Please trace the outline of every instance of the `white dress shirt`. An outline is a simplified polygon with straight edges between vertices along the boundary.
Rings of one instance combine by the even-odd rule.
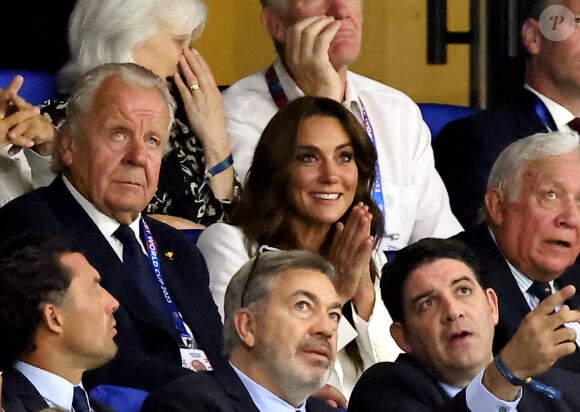
[[[567,133],[573,133],[577,134],[578,133],[569,127],[568,123],[575,118],[574,114],[568,110],[568,109],[537,91],[527,84],[523,87],[535,94],[544,104],[546,108],[551,116],[553,121],[558,130]]]

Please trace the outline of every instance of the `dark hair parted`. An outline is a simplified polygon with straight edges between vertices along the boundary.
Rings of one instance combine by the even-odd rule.
[[[233,212],[231,222],[241,228],[247,238],[251,241],[278,247],[282,244],[298,246],[290,227],[290,218],[295,214],[293,206],[289,201],[287,191],[290,184],[292,163],[296,160],[298,135],[304,121],[314,116],[330,117],[336,119],[350,138],[358,171],[358,182],[353,203],[347,212],[339,220],[344,221],[355,204],[362,202],[367,205],[372,216],[371,231],[376,243],[383,235],[383,215],[373,199],[372,189],[376,176],[375,166],[377,159],[376,150],[358,119],[343,106],[334,100],[322,97],[304,96],[286,104],[270,121],[264,130],[256,147],[252,163],[248,173],[239,203]],[[332,230],[328,238],[332,238]]]
[[[397,252],[396,259],[386,264],[383,268],[380,282],[382,299],[393,321],[404,323],[403,301],[404,302],[403,290],[410,275],[419,268],[441,259],[452,259],[462,262],[471,269],[480,285],[480,265],[477,258],[468,246],[460,240],[454,239],[447,239],[425,238],[404,248]]]
[[[60,304],[72,280],[72,274],[69,269],[61,264],[60,259],[63,254],[71,253],[79,251],[67,237],[26,232],[21,235],[7,240],[0,245],[0,326],[3,348],[0,352],[0,369],[5,369],[22,356],[35,350],[34,336],[39,325],[42,321],[42,303],[49,303]]]

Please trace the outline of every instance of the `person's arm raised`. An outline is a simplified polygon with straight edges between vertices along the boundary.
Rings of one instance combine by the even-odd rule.
[[[485,370],[483,378],[483,385],[499,399],[512,400],[518,396],[521,385],[510,383],[508,379],[517,383],[519,378],[521,384],[528,385],[537,391],[537,385],[532,384],[533,377],[547,371],[559,359],[574,352],[576,348],[575,340],[577,335],[574,330],[564,326],[565,323],[580,321],[580,312],[572,309],[562,303],[575,294],[575,286],[568,285],[550,296],[543,301],[523,319],[517,331],[498,356],[500,357],[499,361],[492,362]],[[555,308],[561,305],[561,309],[556,312]],[[545,390],[550,391],[549,387]]]
[[[285,63],[293,79],[305,95],[321,96],[331,98],[341,103],[344,99],[345,79],[341,79],[339,74],[330,61],[329,52],[331,43],[340,28],[340,22],[329,16],[317,16],[303,19],[286,30],[285,55]]]

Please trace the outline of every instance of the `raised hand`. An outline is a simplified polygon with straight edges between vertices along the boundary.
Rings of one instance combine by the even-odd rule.
[[[306,95],[323,96],[342,102],[344,96],[345,80],[341,78],[339,74],[332,64],[329,57],[329,51],[331,43],[340,28],[341,23],[330,16],[316,16],[303,19],[287,29],[285,36],[285,62],[295,82]]]
[[[17,75],[5,90],[0,89],[0,147],[12,144],[9,153],[14,154],[24,147],[33,147],[41,154],[45,155],[50,154],[52,147],[52,143],[56,134],[51,122],[42,115],[37,107],[33,106],[18,95],[24,81],[23,76]]]
[[[372,216],[367,206],[361,202],[353,207],[345,223],[337,222],[336,230],[328,257],[336,268],[338,277],[336,288],[343,303],[352,300],[355,306],[358,315],[362,318],[368,320],[372,312],[375,296],[374,286],[370,274],[371,255],[373,248],[373,238],[370,233]]]
[[[522,379],[540,374],[546,371],[559,359],[574,352],[576,348],[575,340],[577,335],[573,329],[564,326],[565,322],[580,322],[580,311],[572,310],[562,303],[575,294],[575,286],[568,285],[545,299],[532,311],[524,318],[518,329],[512,338],[501,352],[503,362],[513,374]],[[554,310],[561,305],[559,312]]]
[[[185,49],[179,62],[180,72],[174,75],[174,80],[183,100],[185,110],[190,126],[200,141],[203,148],[207,170],[221,162],[232,154],[228,141],[225,113],[223,106],[222,97],[209,67],[201,55],[195,50]],[[219,199],[232,199],[234,195],[234,169],[230,167],[210,179],[210,185],[215,196]]]

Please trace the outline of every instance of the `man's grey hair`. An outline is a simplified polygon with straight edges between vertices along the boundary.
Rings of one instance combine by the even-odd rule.
[[[169,133],[173,122],[176,106],[176,102],[167,87],[165,81],[146,68],[133,63],[110,63],[95,67],[80,78],[67,101],[66,114],[66,120],[62,127],[68,130],[73,138],[82,138],[84,134],[83,129],[83,123],[91,113],[94,103],[94,96],[104,81],[112,77],[118,77],[127,84],[134,87],[155,88],[166,103],[169,114],[169,123],[167,132]],[[58,172],[63,172],[63,166],[58,149],[53,159],[53,171]]]
[[[551,157],[561,155],[576,150],[580,150],[578,143],[578,135],[571,133],[565,133],[558,131],[546,133],[538,133],[525,138],[516,140],[503,150],[494,163],[489,176],[487,185],[487,189],[499,189],[502,197],[508,202],[515,202],[519,197],[521,189],[521,181],[524,174],[528,169],[530,162],[547,159]]]
[[[276,277],[283,272],[294,269],[306,269],[318,271],[326,275],[334,285],[336,281],[336,273],[333,265],[319,254],[303,250],[284,251],[280,250],[260,252],[257,256],[245,263],[231,279],[226,290],[224,301],[224,352],[226,356],[230,354],[233,348],[242,343],[235,327],[234,320],[236,313],[243,307],[257,312],[269,299],[274,288]]]
[[[64,94],[69,94],[76,80],[85,72],[101,64],[134,62],[133,52],[134,48],[152,38],[162,25],[176,35],[193,34],[193,40],[200,36],[207,18],[207,8],[202,0],[77,0],[69,20],[68,36],[70,59],[59,72],[59,91]]]

